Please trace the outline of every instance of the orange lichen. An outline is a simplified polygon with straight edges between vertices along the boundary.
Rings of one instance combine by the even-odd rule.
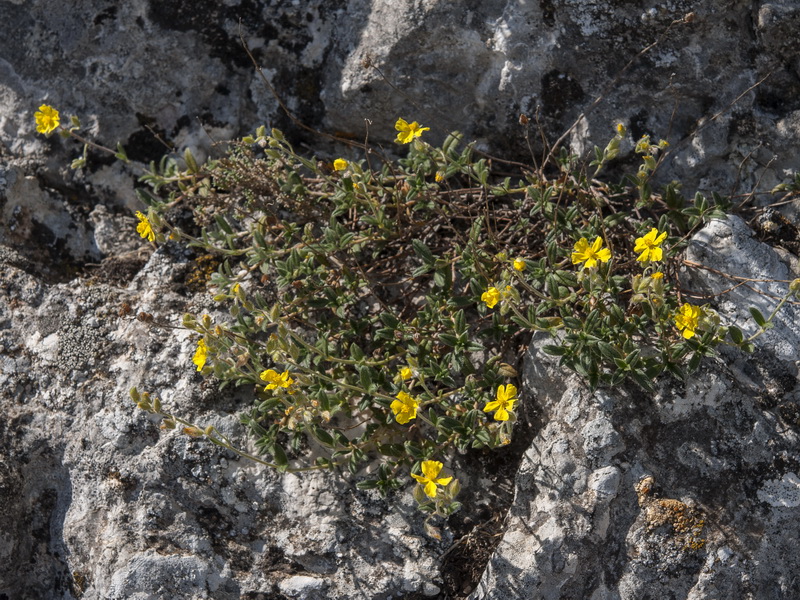
[[[706,540],[701,537],[706,522],[699,511],[678,500],[672,499],[658,499],[651,496],[655,482],[654,477],[648,476],[639,481],[635,486],[638,502],[644,513],[644,518],[649,532],[664,526],[671,528],[675,543],[685,549],[698,550],[704,547]]]

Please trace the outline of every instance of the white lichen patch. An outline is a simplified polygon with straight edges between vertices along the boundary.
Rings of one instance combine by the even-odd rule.
[[[774,507],[788,508],[792,508],[800,506],[800,478],[793,472],[788,472],[779,480],[773,480],[767,481],[757,493],[758,499]]]

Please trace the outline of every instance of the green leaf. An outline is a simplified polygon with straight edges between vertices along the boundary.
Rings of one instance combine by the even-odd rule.
[[[555,273],[556,277],[567,287],[573,287],[573,288],[578,286],[578,280],[574,272],[567,271],[561,270],[557,270]]]
[[[419,446],[414,443],[410,441],[406,441],[404,445],[406,450],[407,454],[416,460],[420,460],[425,458],[425,454]]]
[[[608,311],[614,319],[615,323],[613,324],[618,325],[625,322],[625,313],[622,312],[622,308],[620,308],[619,304],[612,304],[608,309]]]
[[[190,149],[187,147],[184,152],[184,160],[187,166],[188,173],[196,173],[199,171],[199,167]]]
[[[379,444],[377,447],[379,453],[385,456],[389,456],[398,458],[403,457],[405,453],[404,448],[402,444]]]
[[[274,444],[270,447],[270,451],[274,458],[275,463],[280,467],[286,467],[288,464],[288,458],[284,450],[280,444]]]
[[[443,334],[439,334],[439,341],[450,347],[456,347],[458,344],[458,338],[454,335],[442,333]]]
[[[312,426],[312,430],[314,437],[316,437],[318,441],[324,445],[331,447],[335,447],[334,441],[332,436],[326,431],[320,427],[315,425],[316,426]]]
[[[117,144],[117,151],[114,156],[119,160],[124,161],[122,162],[128,163],[129,161],[126,152],[119,141]]]
[[[262,414],[266,414],[276,407],[281,404],[281,400],[277,398],[271,398],[260,403],[258,407],[258,411]]]
[[[551,345],[545,345],[542,349],[543,353],[553,356],[563,356],[567,355],[571,350],[567,347],[563,346]]]
[[[362,387],[368,392],[372,387],[372,380],[371,376],[370,369],[366,367],[363,367],[359,369],[360,382]]]
[[[484,445],[489,445],[491,441],[491,437],[489,431],[485,429],[479,429],[475,434],[476,441],[480,442]]]
[[[635,370],[630,374],[632,379],[641,387],[647,391],[652,392],[656,390],[651,379],[645,375],[642,371]]]
[[[601,355],[608,359],[615,360],[613,359],[621,358],[619,351],[610,344],[601,340],[597,345],[600,351]]]
[[[354,342],[352,342],[349,349],[351,358],[356,361],[361,361],[365,356],[365,354],[361,348]]]
[[[641,351],[637,349],[626,356],[625,361],[627,363],[632,367],[636,367],[639,362],[639,359]]]
[[[619,385],[624,381],[627,376],[627,372],[623,370],[617,370],[612,376],[610,381],[610,385],[615,386]]]
[[[465,432],[464,428],[460,421],[457,420],[450,417],[445,416],[440,418],[438,424],[437,422],[437,427],[446,430],[452,431]]]
[[[413,239],[412,242],[412,247],[414,251],[423,261],[427,266],[433,266],[435,260],[433,255],[431,251],[426,244],[424,244],[421,240]]]
[[[222,231],[229,235],[234,234],[232,229],[226,220],[222,215],[217,214],[215,217],[215,221]]]
[[[399,319],[392,314],[387,312],[384,312],[379,315],[380,320],[389,328],[396,329],[399,323]]]
[[[361,481],[356,484],[357,489],[366,490],[373,489],[377,488],[379,484],[378,480],[371,479]]]
[[[754,307],[750,307],[749,310],[751,315],[755,321],[761,328],[765,328],[767,324],[766,320],[762,314],[758,309]]]
[[[560,299],[559,286],[559,282],[554,273],[552,273],[547,276],[546,280],[547,284],[547,290],[549,294],[552,298],[556,300]]]
[[[460,334],[467,331],[467,324],[464,310],[462,309],[455,313],[454,318],[454,327],[456,332]]]
[[[728,330],[730,336],[735,345],[740,345],[744,341],[744,337],[742,332],[739,328],[734,326],[730,326]]]
[[[595,390],[599,383],[599,377],[600,375],[598,371],[590,371],[588,378],[588,383],[591,390]]]

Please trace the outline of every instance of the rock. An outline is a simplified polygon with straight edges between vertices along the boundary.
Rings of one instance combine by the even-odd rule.
[[[301,598],[306,599],[319,598],[321,599],[329,596],[322,594],[326,586],[323,580],[317,578],[305,576],[293,576],[282,581],[279,585],[280,591],[290,598]]]
[[[687,270],[687,282],[692,288],[719,303],[719,311],[725,319],[732,323],[737,323],[746,335],[751,335],[759,329],[750,316],[749,309],[755,307],[766,317],[772,312],[778,299],[786,293],[788,280],[792,278],[789,268],[774,249],[756,239],[752,230],[737,216],[730,216],[725,220],[713,220],[693,238],[686,252],[686,259],[703,266],[702,270]],[[763,342],[758,345],[782,361],[800,361],[800,312],[795,304],[786,304],[775,318],[775,327],[762,336]]]
[[[518,597],[571,600],[595,599],[688,598],[696,600],[725,597],[800,598],[800,582],[792,575],[800,570],[800,557],[791,550],[800,532],[797,510],[800,487],[797,470],[800,459],[800,422],[795,418],[800,392],[797,369],[796,317],[782,312],[774,329],[757,339],[755,357],[730,353],[722,360],[708,361],[684,383],[665,379],[654,396],[628,387],[589,392],[576,375],[558,370],[557,360],[540,351],[545,338],[531,344],[524,373],[526,389],[531,391],[544,414],[545,424],[527,452],[517,476],[515,498],[507,520],[507,529],[471,600],[485,600]],[[763,279],[786,279],[786,268],[772,249],[754,239],[742,221],[733,216],[725,221],[712,221],[692,238],[687,257],[715,271],[694,271],[694,289],[716,295],[735,284],[716,272],[748,278],[748,284],[717,298],[721,319],[746,329],[747,305],[775,305],[776,299],[762,297],[761,292],[782,296],[788,285]]]
[[[409,4],[386,0],[278,2],[233,0],[220,3],[138,0],[112,5],[91,0],[60,8],[44,0],[0,2],[0,18],[13,35],[0,38],[0,265],[0,405],[5,416],[0,431],[0,596],[37,598],[264,597],[316,594],[353,599],[441,593],[437,563],[449,541],[426,538],[415,508],[405,496],[384,502],[320,472],[299,478],[269,473],[176,432],[164,434],[127,399],[130,386],[152,390],[177,412],[233,435],[241,433],[233,409],[250,401],[207,388],[191,367],[192,339],[132,318],[141,311],[171,325],[184,310],[213,312],[213,307],[184,289],[191,257],[168,246],[154,252],[131,233],[132,213],[143,208],[130,183],[170,148],[190,148],[200,160],[217,152],[214,143],[263,125],[285,128],[316,153],[345,153],[302,130],[283,112],[240,46],[240,32],[291,113],[310,126],[363,140],[368,119],[371,143],[391,148],[398,115],[430,126],[432,143],[456,127],[496,155],[530,157],[519,115],[526,112],[552,142],[577,122],[564,140],[581,155],[608,140],[617,121],[628,125],[623,161],[640,135],[667,136],[671,146],[660,177],[682,179],[685,192],[768,188],[786,177],[800,148],[800,109],[796,34],[799,11],[793,3],[670,2],[645,10],[635,3],[423,1]],[[797,460],[796,314],[789,313],[761,339],[756,358],[728,355],[730,372],[709,366],[685,386],[665,383],[654,398],[626,389],[588,395],[574,378],[566,377],[533,346],[526,376],[549,418],[517,478],[517,499],[507,534],[475,597],[525,590],[548,597],[605,598],[686,593],[688,597],[737,596],[744,581],[766,597],[799,595],[793,581]],[[781,263],[732,218],[696,238],[687,256],[740,277],[778,276]],[[34,132],[33,112],[44,102],[81,118],[85,135],[112,148],[122,142],[133,162],[126,166],[92,150],[86,169],[69,170],[83,145]],[[745,326],[747,306],[763,301],[740,288],[718,306],[722,317]],[[680,517],[703,526],[704,547],[684,548],[673,533]],[[636,485],[653,476],[655,489],[640,506]],[[710,275],[702,289],[715,295],[731,285]],[[730,261],[733,250],[756,257],[746,265]],[[93,280],[79,281],[75,273],[95,268]]]
[[[141,599],[159,597],[233,599],[246,597],[329,598],[386,598],[400,590],[427,595],[441,582],[436,561],[453,537],[445,531],[441,543],[425,537],[423,520],[410,494],[400,493],[388,501],[359,490],[335,473],[279,474],[179,432],[160,432],[156,423],[132,404],[127,392],[133,385],[158,395],[171,410],[247,443],[235,412],[252,403],[245,390],[221,393],[203,382],[191,362],[195,344],[185,331],[159,327],[133,318],[139,311],[152,314],[152,322],[173,324],[188,309],[216,314],[205,297],[177,293],[189,271],[187,256],[165,245],[152,254],[142,269],[124,284],[93,280],[47,283],[19,267],[27,263],[14,252],[0,252],[5,262],[0,270],[0,365],[0,403],[5,417],[0,432],[0,559],[0,597],[19,598]],[[109,220],[108,227],[133,227],[131,222]]]
[[[732,3],[714,0],[702,4],[681,0],[647,8],[626,1],[589,5],[569,1],[480,3],[473,0],[427,0],[413,4],[385,0],[278,2],[241,0],[197,6],[195,2],[135,0],[114,7],[95,0],[56,10],[47,0],[2,3],[0,17],[17,35],[0,40],[2,107],[0,141],[17,156],[34,156],[47,166],[53,185],[81,190],[109,205],[138,209],[130,189],[112,182],[137,171],[92,154],[88,168],[76,176],[58,171],[81,153],[81,144],[34,134],[32,114],[41,103],[54,104],[64,115],[78,114],[90,136],[114,148],[119,140],[136,163],[158,160],[168,147],[191,148],[200,159],[214,152],[214,141],[253,131],[260,124],[297,130],[259,76],[241,44],[240,34],[289,110],[308,125],[363,140],[368,120],[370,141],[390,147],[398,115],[433,126],[429,138],[438,142],[456,128],[498,155],[530,158],[524,129],[517,123],[521,112],[532,118],[530,140],[539,143],[538,125],[552,142],[577,123],[566,139],[576,153],[586,154],[594,144],[604,147],[618,121],[626,124],[631,134],[624,155],[643,134],[666,138],[672,144],[661,180],[680,179],[688,192],[771,187],[793,169],[800,138],[799,59],[795,38],[800,11],[792,2]]]

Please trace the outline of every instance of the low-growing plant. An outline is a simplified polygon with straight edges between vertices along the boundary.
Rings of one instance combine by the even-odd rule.
[[[584,160],[562,149],[541,166],[505,163],[478,152],[453,131],[438,148],[423,140],[428,127],[397,119],[397,142],[409,150],[403,159],[392,160],[370,148],[350,148],[353,155],[330,162],[299,154],[279,130],[261,127],[251,136],[230,142],[224,157],[200,165],[188,149],[181,160],[167,156],[141,178],[149,187],[136,190],[148,211],[138,213],[137,232],[152,243],[186,244],[221,261],[208,286],[227,318],[185,314],[181,324],[197,334],[194,368],[223,385],[253,386],[256,400],[240,417],[255,439],[257,455],[244,452],[214,428],[190,423],[166,411],[158,399],[132,389],[131,396],[140,408],[162,416],[165,428],[176,428],[283,471],[342,467],[364,475],[357,486],[386,492],[402,486],[408,473],[418,482],[413,494],[422,510],[445,516],[458,509],[459,480],[441,473],[453,454],[509,444],[519,403],[516,364],[532,333],[551,336],[543,350],[583,377],[591,388],[631,381],[650,392],[663,373],[683,378],[722,343],[752,351],[754,338],[770,327],[776,312],[800,286],[797,281],[768,318],[751,309],[759,330],[747,338],[738,327],[723,325],[711,305],[690,303],[677,284],[681,253],[693,231],[712,218],[723,218],[730,205],[723,196],[684,198],[675,182],[656,194],[649,183],[669,143],[645,136],[632,144],[640,162],[637,171],[616,185],[595,179],[629,139],[621,123],[605,149],[596,149],[590,178]],[[178,210],[191,211],[195,232],[173,225]],[[44,134],[59,128],[42,106],[36,118]],[[517,174],[498,178],[498,166]]]

